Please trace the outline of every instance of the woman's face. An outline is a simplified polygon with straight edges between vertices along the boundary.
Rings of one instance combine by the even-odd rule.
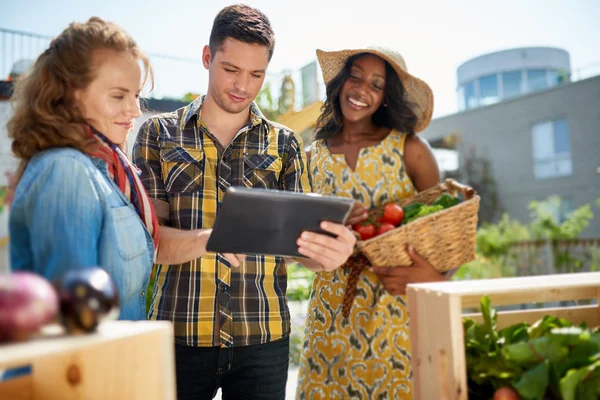
[[[382,104],[385,90],[386,76],[385,62],[380,58],[374,55],[368,54],[354,61],[350,68],[349,75],[342,87],[340,94],[340,103],[341,109],[344,119],[351,122],[358,122],[371,117]]]
[[[94,53],[95,76],[87,88],[75,92],[75,97],[77,104],[87,122],[114,143],[120,145],[125,142],[129,131],[133,128],[135,119],[141,115],[139,101],[139,94],[142,88],[141,69],[136,59],[129,53],[106,50],[99,50]]]

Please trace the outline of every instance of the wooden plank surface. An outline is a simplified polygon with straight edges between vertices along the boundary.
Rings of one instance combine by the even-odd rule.
[[[24,377],[0,382],[0,398],[16,398],[42,400],[51,399],[72,400],[79,399],[94,400],[99,399],[170,400],[175,399],[175,381],[174,350],[172,326],[169,322],[149,321],[132,322],[128,321],[113,321],[102,324],[96,333],[78,336],[48,335],[20,344],[4,345],[0,347],[0,368],[7,368],[31,365],[32,369],[31,375]],[[29,390],[32,395],[23,397],[24,389]]]
[[[465,358],[460,300],[460,296],[421,291],[416,299],[417,292],[413,290],[408,292],[408,301],[410,320],[411,355],[413,372],[413,395],[415,399],[466,400],[466,384],[461,383],[466,379],[466,371],[460,366],[465,364]]]
[[[479,309],[482,295],[487,295],[490,299],[492,306],[511,305],[533,303],[549,303],[563,301],[574,300],[574,301],[595,299],[597,294],[597,286],[583,287],[561,287],[557,286],[552,288],[542,289],[527,288],[514,291],[493,292],[485,294],[462,294],[462,308],[475,308]]]
[[[497,313],[498,317],[498,328],[500,329],[515,324],[524,322],[532,324],[546,315],[551,315],[566,319],[575,324],[585,323],[592,327],[600,326],[600,308],[594,304],[587,306],[572,307],[556,308],[546,308],[510,311],[502,311]],[[482,323],[483,319],[480,313],[463,314],[463,318],[473,318],[477,323]]]
[[[413,284],[409,286],[419,289],[428,290],[443,293],[476,296],[490,295],[504,293],[513,293],[517,292],[522,293],[533,291],[545,291],[560,287],[561,289],[578,288],[597,288],[600,284],[600,272],[592,272],[590,273],[577,273],[534,276],[492,279],[476,280],[469,280],[446,282],[437,282]]]
[[[565,318],[575,323],[585,322],[591,326],[600,326],[600,273],[578,273],[570,274],[433,283],[426,283],[409,285],[407,290],[410,319],[410,332],[411,354],[413,358],[413,395],[415,400],[445,399],[460,400],[467,400],[465,353],[464,355],[463,309],[467,307],[479,307],[481,297],[485,295],[490,297],[492,306],[537,302],[550,303],[566,300],[597,299],[597,304],[570,307],[533,309],[499,312],[498,324],[500,328],[520,322],[533,322],[545,315],[554,315]],[[466,316],[475,316],[480,319],[480,313]]]

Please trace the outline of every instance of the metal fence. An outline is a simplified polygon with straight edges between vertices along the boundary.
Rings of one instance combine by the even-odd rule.
[[[200,77],[203,72],[203,67],[200,59],[177,57],[154,53],[147,53],[155,71],[155,87],[150,96],[157,98],[170,98],[179,99],[189,92],[202,94],[202,87]],[[0,28],[0,80],[8,80],[11,73],[23,73],[34,60],[49,47],[52,36]]]
[[[539,275],[546,274],[600,271],[600,239],[570,239],[568,240],[552,240],[526,241],[517,243],[512,246],[506,261],[506,265],[513,270],[515,276]]]
[[[48,46],[52,37],[33,33],[0,28],[0,79],[7,80],[12,72],[20,73],[27,68],[29,62],[35,60]]]
[[[600,75],[600,62],[596,62],[598,63],[593,63],[575,68],[572,70],[571,77],[572,81],[582,80],[585,79]]]
[[[187,93],[204,94],[205,86],[202,79],[208,79],[200,58],[187,58],[149,52],[146,52],[150,59],[154,70],[155,80],[154,90],[150,93],[149,97],[160,99],[182,99]],[[48,48],[52,36],[8,29],[0,28],[0,80],[8,80],[12,72],[23,73],[34,60],[44,51]],[[285,74],[292,71],[275,72],[267,71],[266,82],[270,83],[272,93],[277,101],[281,83]],[[302,99],[301,91],[296,89],[296,99]],[[298,71],[292,72],[297,75]]]

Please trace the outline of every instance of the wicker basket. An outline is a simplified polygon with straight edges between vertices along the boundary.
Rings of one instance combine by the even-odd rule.
[[[474,259],[477,222],[477,217],[480,199],[474,190],[451,179],[447,179],[444,183],[419,193],[398,203],[402,207],[417,202],[425,204],[432,204],[442,193],[448,193],[455,197],[459,192],[465,200],[454,206],[417,219],[407,224],[396,228],[379,236],[357,243],[357,248],[367,258],[371,265],[383,267],[410,265],[412,261],[406,251],[406,247],[409,243],[441,273],[455,268]]]

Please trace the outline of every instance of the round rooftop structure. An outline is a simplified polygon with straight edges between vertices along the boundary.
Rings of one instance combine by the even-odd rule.
[[[570,57],[568,52],[559,48],[543,47],[526,47],[506,50],[486,54],[467,61],[459,66],[457,70],[458,91],[458,107],[460,111],[496,103],[503,100],[552,87],[569,80],[570,74]]]

